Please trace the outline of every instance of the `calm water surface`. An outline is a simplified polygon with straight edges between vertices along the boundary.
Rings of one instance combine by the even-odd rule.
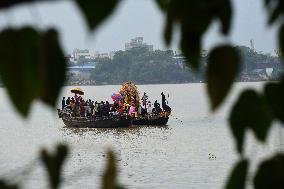
[[[53,149],[54,144],[61,142],[68,143],[72,149],[64,168],[64,181],[62,188],[70,189],[85,188],[98,188],[106,160],[106,152],[110,148],[115,151],[118,159],[119,173],[119,182],[128,188],[158,188],[179,189],[188,188],[195,189],[222,188],[232,166],[238,157],[236,153],[233,139],[227,124],[227,117],[231,107],[237,96],[242,89],[249,87],[262,90],[261,83],[244,83],[235,85],[233,91],[220,110],[213,114],[209,110],[205,87],[203,84],[155,85],[143,85],[138,87],[141,93],[147,91],[151,101],[160,100],[161,90],[170,94],[169,103],[173,110],[173,114],[166,127],[147,127],[119,129],[71,129],[65,128],[62,121],[57,118],[56,111],[38,102],[34,103],[28,120],[23,119],[16,113],[7,96],[5,89],[0,88],[0,172],[0,176],[13,181],[21,182],[24,188],[48,188],[44,171],[40,163],[36,159],[42,147]],[[258,144],[250,133],[246,142],[246,157],[258,161],[266,157],[269,153],[282,150],[279,136],[282,132],[276,122],[270,135],[268,144],[264,145]],[[82,87],[86,94],[85,96],[99,101],[104,100],[111,100],[110,95],[119,90],[120,86],[98,86],[94,87]],[[65,87],[61,96],[68,96],[70,87]],[[209,153],[216,155],[216,160],[209,159]],[[250,171],[254,172],[255,164]]]

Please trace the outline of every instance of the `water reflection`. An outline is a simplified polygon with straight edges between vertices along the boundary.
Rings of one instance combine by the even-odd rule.
[[[172,129],[167,125],[165,126],[133,126],[125,128],[80,128],[68,127],[66,126],[62,128],[64,135],[76,135],[80,136],[88,134],[89,135],[111,135],[109,134],[116,136],[123,136],[131,134],[134,135],[141,136],[145,135],[145,132],[151,132],[149,131],[157,132],[166,133],[164,132],[168,132]]]

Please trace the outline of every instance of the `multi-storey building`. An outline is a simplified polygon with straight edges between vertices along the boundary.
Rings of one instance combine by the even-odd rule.
[[[146,48],[150,51],[153,51],[153,45],[148,45],[148,44],[143,42],[143,37],[137,37],[133,39],[131,39],[131,40],[129,43],[125,43],[125,49],[126,51],[131,49],[134,48]]]

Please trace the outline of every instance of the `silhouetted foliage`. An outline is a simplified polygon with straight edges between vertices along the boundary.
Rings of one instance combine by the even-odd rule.
[[[201,42],[203,35],[207,30],[212,22],[216,19],[220,21],[221,25],[221,30],[223,34],[228,34],[230,28],[232,13],[231,0],[214,0],[216,1],[207,0],[156,0],[161,10],[165,12],[167,17],[166,22],[164,37],[167,44],[170,44],[172,38],[173,28],[175,24],[179,24],[181,33],[180,47],[184,54],[189,60],[189,64],[195,68],[198,68],[198,64],[200,56],[200,52],[202,48],[202,44]]]
[[[9,184],[3,180],[0,180],[0,189],[18,189],[18,186],[17,185]]]
[[[254,185],[256,189],[272,189],[270,188],[277,189],[283,189],[284,187],[284,155],[282,154],[278,154],[273,157],[261,163],[261,164],[254,179]]]
[[[61,172],[64,161],[65,160],[67,155],[68,155],[68,147],[65,145],[59,145],[58,144],[56,153],[52,154],[48,153],[44,148],[41,153],[41,159],[43,163],[46,168],[49,178],[49,182],[52,189],[58,189],[61,181]]]
[[[240,61],[238,53],[236,49],[231,47],[232,46],[221,46],[216,48],[210,53],[209,57],[209,61],[210,63],[207,70],[208,92],[210,98],[211,106],[213,110],[217,108],[223,100],[224,99],[237,75],[239,68]],[[226,70],[225,72],[223,71]]]
[[[271,111],[267,111],[267,106],[263,97],[253,90],[245,90],[240,96],[236,103],[233,107],[230,117],[230,121],[231,129],[236,140],[237,144],[237,149],[241,154],[242,152],[245,133],[248,129],[251,129],[259,140],[263,141],[265,140],[272,122],[272,116],[270,112]]]
[[[226,188],[227,189],[243,189],[245,188],[245,184],[248,170],[248,162],[247,160],[243,160],[239,162],[238,162],[234,168],[231,174],[230,178],[227,183]]]
[[[39,32],[30,27],[19,29],[9,29],[5,30],[0,33],[0,53],[1,59],[0,70],[1,78],[8,91],[9,94],[15,106],[22,115],[26,116],[33,100],[40,99],[51,106],[55,106],[59,91],[65,80],[65,61],[63,53],[58,43],[57,32],[54,30],[50,30],[43,32]]]

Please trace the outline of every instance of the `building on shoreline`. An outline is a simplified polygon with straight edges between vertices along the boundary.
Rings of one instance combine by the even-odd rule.
[[[138,37],[131,39],[132,40],[128,43],[125,43],[125,49],[126,51],[129,50],[133,48],[145,48],[149,50],[149,51],[153,51],[153,45],[148,45],[148,44],[143,42],[143,37]]]
[[[81,66],[70,66],[66,68],[66,73],[68,76],[72,76],[74,78],[79,79],[77,80],[88,79],[86,80],[90,79],[90,77],[92,73],[95,68],[95,64],[89,63],[90,64],[86,64]]]

